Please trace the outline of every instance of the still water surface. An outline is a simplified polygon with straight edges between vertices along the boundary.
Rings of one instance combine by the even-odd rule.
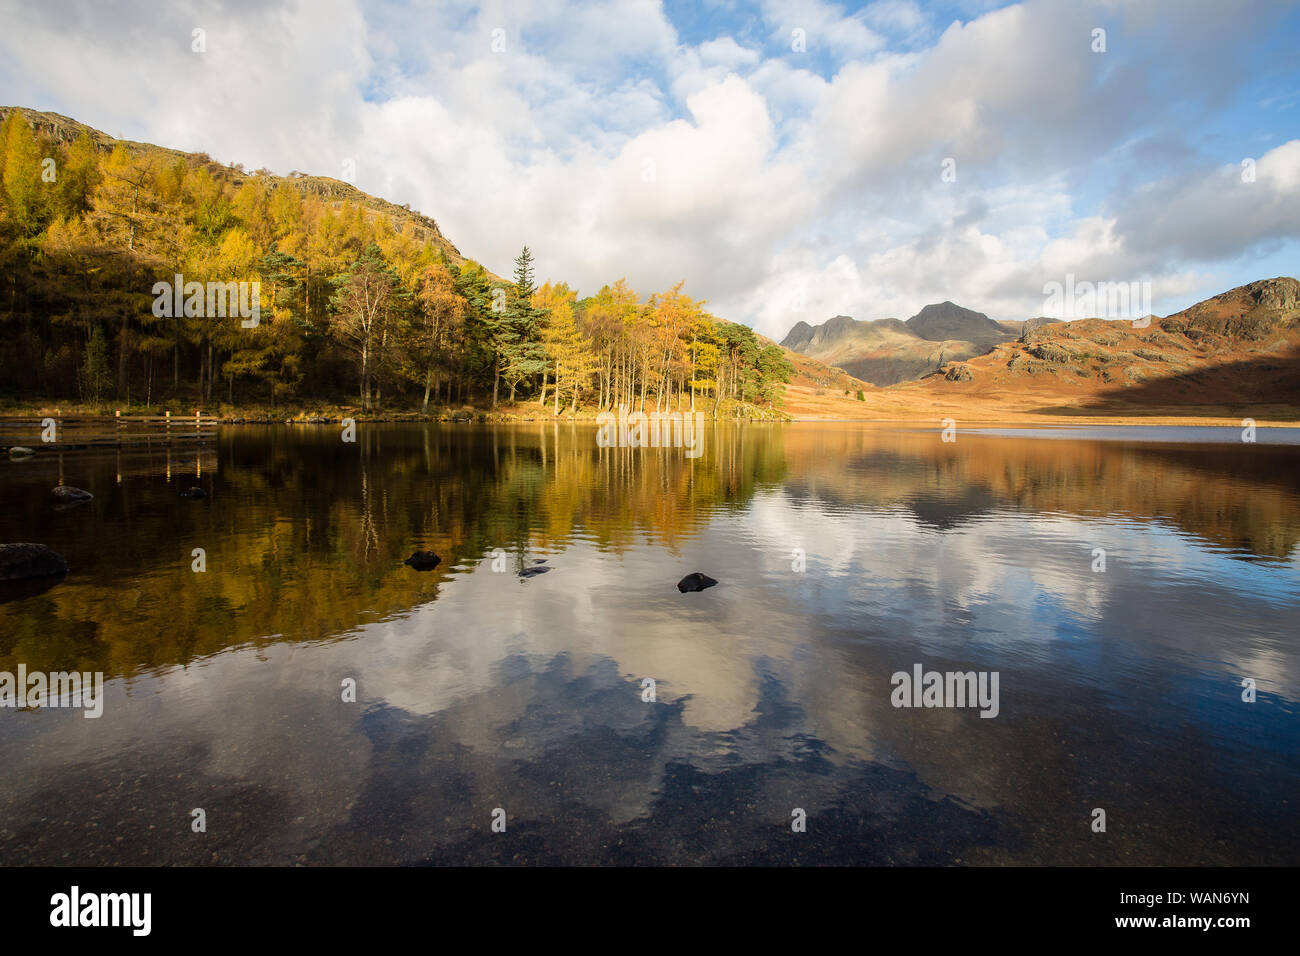
[[[108,682],[101,719],[71,710],[0,710],[0,864],[422,863],[1295,864],[1300,861],[1300,556],[1300,448],[1293,444],[1157,440],[963,433],[950,445],[935,432],[857,425],[709,426],[698,460],[677,449],[599,449],[591,426],[366,426],[346,445],[335,427],[226,428],[206,451],[73,452],[0,465],[0,541],[43,541],[68,557],[72,573],[49,589],[0,594],[0,669],[103,671]],[[891,674],[923,669],[999,673],[999,714],[983,719],[976,708],[893,708]],[[94,492],[92,503],[56,511],[48,490],[60,480]],[[696,570],[721,582],[702,593],[679,594],[674,583]],[[424,574],[400,562],[424,547],[444,558]],[[191,831],[193,809],[206,811],[207,833]],[[791,832],[793,809],[806,811],[807,832]],[[1255,703],[1242,701],[1244,677],[1257,682]],[[1106,833],[1092,832],[1095,808],[1106,810]],[[177,497],[193,484],[209,492],[201,501]],[[495,809],[505,810],[506,833],[491,832]],[[206,572],[192,571],[194,548],[205,550]]]

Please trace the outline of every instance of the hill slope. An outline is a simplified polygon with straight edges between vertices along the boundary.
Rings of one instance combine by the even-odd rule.
[[[400,230],[409,225],[413,236],[418,242],[430,242],[441,248],[449,259],[459,265],[467,260],[446,237],[432,218],[366,193],[346,182],[328,177],[293,172],[286,176],[279,176],[264,170],[249,173],[237,165],[223,165],[200,153],[187,153],[180,150],[132,141],[117,140],[102,131],[60,114],[21,107],[0,107],[0,125],[15,110],[25,118],[35,133],[47,136],[56,143],[72,144],[83,135],[87,136],[99,152],[109,154],[119,143],[135,156],[150,153],[184,160],[191,165],[204,165],[216,177],[221,178],[237,188],[250,179],[264,180],[271,188],[292,187],[304,197],[310,196],[328,203],[337,210],[347,203],[365,210],[370,218],[385,216]]]
[[[1022,404],[1052,404],[1078,409],[1177,408],[1192,405],[1244,406],[1263,403],[1300,404],[1300,280],[1280,276],[1236,288],[1140,328],[1126,320],[1090,319],[1032,327],[1020,340],[996,346],[990,353],[959,363],[952,363],[913,386],[918,393],[948,396],[977,393],[984,400],[1004,399]]]

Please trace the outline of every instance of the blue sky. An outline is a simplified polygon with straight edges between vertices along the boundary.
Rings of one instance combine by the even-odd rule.
[[[857,6],[805,0],[763,3],[545,0],[529,3],[183,0],[167,4],[0,1],[0,101],[64,113],[108,132],[286,173],[292,168],[335,177],[354,167],[356,186],[432,216],[463,252],[504,273],[521,244],[534,248],[542,277],[568,281],[585,294],[622,276],[645,295],[681,281],[714,312],[779,338],[797,321],[819,322],[832,315],[907,318],[927,303],[949,299],[1004,320],[1045,314],[1048,282],[1150,282],[1153,311],[1163,315],[1248,280],[1300,272],[1300,6],[1288,2],[1120,0],[926,4],[888,0]],[[205,30],[205,50],[191,50],[195,28]]]

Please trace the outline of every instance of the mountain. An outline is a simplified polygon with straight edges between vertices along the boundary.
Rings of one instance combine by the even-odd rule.
[[[903,322],[893,318],[864,323],[847,316],[838,315],[817,326],[811,326],[803,322],[797,323],[780,343],[784,347],[803,354],[814,355],[850,351],[861,346],[875,347],[890,344],[901,339],[911,339],[917,337]]]
[[[956,305],[948,300],[943,303],[928,305],[906,322],[907,327],[923,339],[939,342],[953,340],[991,347],[1007,340],[1007,330],[983,314]]]
[[[1091,319],[1043,324],[1029,329],[1019,340],[1000,344],[987,354],[947,365],[918,384],[944,393],[975,390],[982,398],[1015,397],[1022,402],[1050,396],[1075,407],[1184,407],[1192,404],[1234,406],[1264,403],[1300,403],[1300,280],[1280,276],[1235,288],[1162,319],[1152,317],[1146,327],[1136,327],[1132,321]]]
[[[1022,334],[979,313],[947,301],[927,306],[905,322],[895,318],[861,321],[842,315],[835,316],[820,325],[798,322],[780,343],[783,347],[839,368],[858,378],[876,385],[886,386],[919,378],[935,370],[947,362],[971,358]]]

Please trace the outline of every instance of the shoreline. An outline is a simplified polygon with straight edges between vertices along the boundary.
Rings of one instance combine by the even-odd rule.
[[[696,408],[708,424],[794,424],[889,425],[938,427],[945,419],[953,419],[959,428],[972,427],[1054,428],[1076,426],[1244,427],[1244,419],[1251,419],[1257,428],[1300,428],[1300,409],[1277,404],[1251,407],[1198,406],[1179,414],[1166,408],[1127,412],[1043,410],[989,406],[970,408],[954,404],[933,402],[927,408],[862,408],[863,415],[834,414],[848,409],[810,409],[806,407],[775,409],[763,417],[713,417],[711,409]],[[536,412],[516,407],[491,410],[469,407],[432,410],[427,413],[394,410],[366,411],[344,405],[323,404],[271,410],[264,408],[202,410],[205,416],[215,416],[217,425],[314,425],[339,424],[347,417],[359,423],[411,424],[598,424],[600,410],[585,408],[573,413]],[[57,403],[33,403],[21,405],[0,405],[0,438],[6,421],[31,419],[34,426],[44,417],[71,418],[112,417],[117,408]],[[200,409],[179,407],[174,403],[169,406],[130,407],[119,409],[124,417],[154,415],[170,410],[180,425]]]

